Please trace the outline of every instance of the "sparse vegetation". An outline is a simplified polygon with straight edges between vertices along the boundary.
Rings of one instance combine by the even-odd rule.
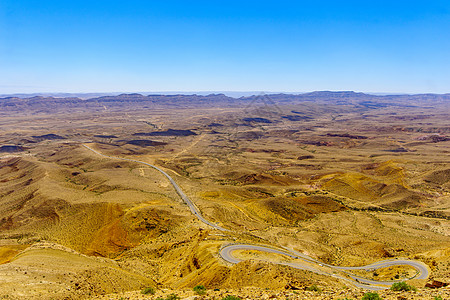
[[[149,295],[154,295],[155,293],[155,289],[152,287],[146,287],[148,288],[144,288],[141,292],[142,294]]]
[[[241,300],[241,299],[240,297],[231,295],[227,295],[226,297],[222,298],[222,300]]]
[[[374,292],[368,292],[370,293],[365,293],[362,298],[361,300],[382,300],[382,299],[379,295],[378,293]]]
[[[166,300],[177,300],[181,299],[177,294],[173,293],[171,294],[169,294],[166,298]]]
[[[308,287],[304,290],[310,291],[319,292],[323,291],[322,290],[322,289],[315,285],[312,285]]]
[[[433,300],[443,300],[443,299],[440,295],[438,296],[434,296]]]
[[[195,292],[199,295],[204,295],[206,292],[206,288],[202,285],[198,285],[193,288],[194,292]]]
[[[393,284],[392,285],[390,289],[393,291],[416,291],[417,289],[413,286],[409,285],[405,282],[397,282]]]

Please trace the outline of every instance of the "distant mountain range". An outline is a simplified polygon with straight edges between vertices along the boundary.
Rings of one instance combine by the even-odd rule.
[[[437,104],[449,105],[450,94],[379,95],[342,91],[337,92],[327,91],[318,91],[302,94],[272,94],[254,95],[236,98],[221,94],[200,95],[196,94],[189,95],[179,94],[168,95],[164,94],[158,95],[154,94],[144,95],[135,93],[131,94],[109,95],[95,96],[96,94],[85,94],[83,95],[95,95],[91,98],[69,97],[39,96],[26,97],[12,96],[0,98],[0,110],[27,110],[47,111],[63,109],[74,109],[78,108],[103,110],[116,109],[127,106],[136,106],[144,108],[161,107],[192,107],[239,106],[260,102],[264,104],[269,101],[274,104],[293,104],[305,102],[317,102],[332,105],[347,105],[358,106],[373,109],[391,106],[431,106]]]
[[[72,98],[88,99],[97,97],[110,96],[117,96],[125,93],[115,92],[110,93],[26,93],[4,94],[0,94],[0,98],[11,97],[23,98],[40,97]],[[213,94],[224,94],[230,97],[239,97],[256,95],[262,92],[252,91],[243,92],[235,91],[194,91],[190,92],[162,91],[159,92],[140,92],[138,93],[146,96],[151,95],[197,95],[204,95],[202,96]],[[298,93],[286,93],[289,94],[300,94]]]

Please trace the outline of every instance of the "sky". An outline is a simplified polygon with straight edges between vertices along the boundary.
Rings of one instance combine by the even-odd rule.
[[[394,93],[450,93],[450,1],[378,0],[293,1],[211,0],[207,1],[139,0],[70,0],[0,0],[0,93],[74,92],[146,92],[169,91],[233,91],[306,92],[320,90],[351,90],[363,92]]]

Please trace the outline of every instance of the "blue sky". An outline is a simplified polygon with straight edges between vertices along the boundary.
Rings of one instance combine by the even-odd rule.
[[[252,91],[303,92],[317,90],[351,90],[369,92],[450,93],[450,1],[387,1],[381,0],[337,1],[246,1],[222,0],[198,1],[144,1],[130,0],[124,1],[0,0],[0,93],[63,92],[133,92],[156,91]]]

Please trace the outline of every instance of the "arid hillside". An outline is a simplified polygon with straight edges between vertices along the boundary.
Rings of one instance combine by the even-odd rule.
[[[450,152],[449,95],[376,96],[350,92],[317,92],[301,95],[266,95],[234,99],[223,95],[197,96],[144,96],[136,94],[85,99],[71,98],[0,98],[0,262],[0,296],[12,299],[67,299],[140,297],[140,290],[150,286],[157,291],[153,298],[172,293],[193,297],[192,288],[201,284],[208,289],[207,299],[219,299],[228,292],[254,299],[261,297],[295,297],[299,292],[312,299],[331,299],[359,297],[364,291],[353,286],[351,276],[384,281],[408,280],[414,277],[416,271],[407,266],[335,273],[348,279],[333,277],[325,264],[341,266],[360,266],[391,259],[413,259],[425,264],[429,271],[429,278],[410,280],[428,300],[449,290],[423,287],[434,280],[450,284]],[[278,249],[289,248],[320,262],[321,275],[279,264],[296,261],[286,256],[255,251],[235,251],[241,262],[233,265],[218,254],[224,246],[236,243],[262,245]],[[207,225],[194,215],[165,175],[141,161],[156,166],[173,178],[206,220],[226,229],[222,231]],[[320,288],[321,293],[302,291],[314,285]],[[405,293],[407,299],[421,299]],[[387,297],[398,297],[385,291]]]

